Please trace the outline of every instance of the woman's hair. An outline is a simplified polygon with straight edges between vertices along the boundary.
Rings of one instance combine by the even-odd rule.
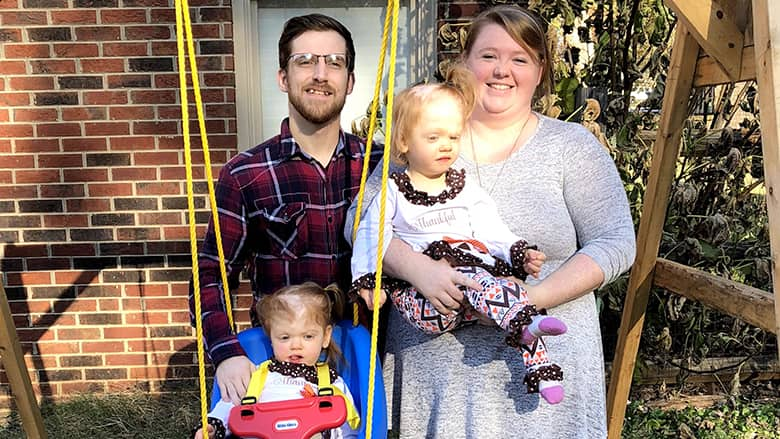
[[[496,24],[503,28],[512,38],[528,52],[541,67],[543,71],[541,85],[541,90],[537,89],[536,95],[539,97],[553,93],[553,85],[551,53],[548,47],[545,30],[540,18],[533,13],[521,7],[512,5],[501,5],[486,10],[479,14],[472,22],[464,45],[463,56],[468,57],[476,40],[481,32],[487,25]]]
[[[304,304],[306,311],[306,317],[312,319],[323,328],[334,324],[342,318],[341,314],[344,304],[344,298],[343,294],[336,284],[331,284],[324,288],[313,282],[306,282],[302,284],[286,286],[269,295],[263,297],[256,305],[257,314],[261,325],[270,336],[271,327],[275,319],[287,319],[291,320],[296,317],[298,310],[292,307],[289,298],[296,297]],[[339,347],[332,339],[326,350],[328,365],[335,369],[342,357]]]
[[[396,163],[402,165],[408,164],[403,154],[399,149],[402,141],[408,139],[417,123],[424,108],[427,104],[443,95],[448,95],[461,103],[462,113],[464,121],[469,118],[477,98],[475,79],[473,73],[460,63],[456,63],[446,74],[444,83],[419,83],[404,90],[394,98],[393,113],[394,127],[391,134],[391,159]]]

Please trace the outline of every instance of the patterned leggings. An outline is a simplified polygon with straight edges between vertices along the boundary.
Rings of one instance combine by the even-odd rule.
[[[414,326],[426,333],[435,334],[451,331],[467,323],[479,320],[478,313],[492,320],[511,335],[519,336],[519,334],[511,334],[510,322],[529,302],[526,291],[518,284],[510,280],[495,277],[482,267],[463,266],[454,268],[480,283],[484,291],[462,288],[467,302],[457,314],[443,315],[413,287],[392,291],[391,299],[404,318]],[[527,369],[549,364],[546,348],[538,338],[533,346],[520,345],[524,363]]]

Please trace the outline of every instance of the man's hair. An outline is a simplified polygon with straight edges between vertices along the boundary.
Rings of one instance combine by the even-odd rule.
[[[334,31],[343,37],[346,43],[347,54],[346,52],[348,72],[351,73],[354,71],[355,59],[355,52],[354,43],[351,34],[347,28],[334,18],[320,14],[310,14],[291,18],[285,24],[278,43],[278,47],[279,65],[280,69],[286,69],[291,52],[291,44],[293,40],[302,34],[308,31]]]

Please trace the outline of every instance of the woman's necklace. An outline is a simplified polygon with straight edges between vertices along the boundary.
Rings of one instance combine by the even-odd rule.
[[[491,195],[503,172],[509,159],[514,153],[518,147],[520,139],[531,117],[532,113],[529,114],[523,123],[519,132],[513,143],[513,145],[508,155],[505,157],[492,185],[488,191],[488,195]],[[473,139],[472,130],[469,126],[469,135],[477,178],[480,187],[484,188],[481,178],[475,145]]]

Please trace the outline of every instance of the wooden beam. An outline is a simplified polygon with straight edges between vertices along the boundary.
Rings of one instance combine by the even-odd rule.
[[[732,81],[737,81],[740,75],[742,60],[742,49],[744,45],[744,33],[736,26],[735,17],[727,15],[727,11],[714,0],[666,0],[667,5],[675,12],[680,22],[685,23],[687,27],[696,38],[701,47],[718,62]]]
[[[771,263],[770,267],[773,281],[773,290],[776,297],[780,296],[780,3],[776,0],[754,0],[753,9],[756,73],[759,91],[759,104],[767,207],[769,227]],[[780,340],[780,300],[775,300],[775,326],[774,331]],[[780,343],[778,343],[778,354],[780,357]]]
[[[2,279],[0,275],[0,356],[8,378],[12,394],[15,398],[21,419],[28,438],[37,438],[46,439],[47,435],[24,359],[24,354],[21,348],[7,298],[2,283]]]
[[[650,289],[668,204],[668,200],[678,156],[683,125],[688,115],[688,109],[699,45],[684,23],[680,23],[677,28],[664,95],[657,136],[653,149],[652,164],[644,201],[637,242],[637,257],[631,271],[618,339],[612,375],[610,379],[607,402],[608,422],[608,438],[613,439],[620,438],[629,393]]]
[[[706,54],[698,59],[693,87],[700,87],[752,80],[756,78],[754,58],[755,60],[754,49],[753,45],[742,48],[742,57],[744,61],[742,62],[739,75],[737,79],[733,81],[721,67],[714,58]]]
[[[765,291],[662,258],[657,258],[654,280],[654,285],[664,288],[675,293],[694,300],[740,319],[749,324],[773,333],[775,329],[774,299],[772,294]]]

